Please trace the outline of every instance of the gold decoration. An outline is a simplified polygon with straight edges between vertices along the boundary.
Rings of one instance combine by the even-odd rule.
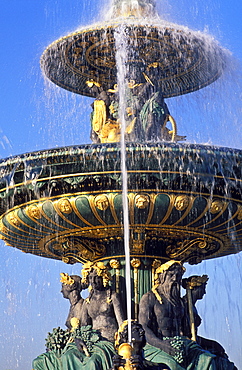
[[[120,370],[133,370],[134,368],[134,367],[131,363],[130,359],[132,355],[133,351],[133,347],[128,343],[123,343],[119,346],[118,351],[118,355],[122,357],[122,358],[126,360],[124,366],[121,366],[117,369]]]
[[[160,295],[157,290],[157,289],[159,285],[160,284],[156,284],[156,285],[152,287],[152,291],[154,294],[156,298],[160,304],[163,304],[162,299]]]
[[[118,91],[118,84],[114,84],[114,85],[113,89],[109,89],[108,92],[115,93],[119,92]]]
[[[120,269],[121,265],[119,260],[115,259],[111,259],[113,260],[110,260],[109,265],[110,263],[111,268],[116,269]]]
[[[88,276],[93,269],[96,271],[97,275],[102,277],[104,287],[106,287],[111,279],[112,279],[111,276],[110,272],[108,270],[107,266],[105,266],[103,262],[93,262],[89,261],[84,264],[83,263],[82,274],[82,282],[86,284],[88,283]]]
[[[26,208],[26,212],[29,217],[36,219],[40,219],[42,217],[41,214],[40,210],[38,206],[34,204],[30,205]]]
[[[195,289],[193,288],[198,287],[206,283],[209,279],[208,275],[204,275],[200,276],[193,276],[189,277],[186,279],[184,279],[185,281],[186,286],[182,286],[185,288],[188,289]]]
[[[133,258],[131,261],[131,266],[133,267],[134,271],[134,295],[135,313],[135,319],[138,320],[138,285],[138,270],[141,265],[141,261],[137,258]]]
[[[67,265],[70,261],[70,259],[68,257],[62,257],[62,262],[66,263]]]
[[[87,86],[89,87],[93,87],[93,85],[98,86],[96,87],[101,87],[100,83],[96,82],[92,79],[87,81],[86,82]]]
[[[61,278],[60,281],[62,283],[65,285],[70,285],[70,286],[74,284],[75,283],[74,279],[70,277],[68,273],[60,273]]]
[[[221,210],[222,212],[223,206],[223,202],[219,200],[214,200],[216,201],[213,201],[210,207],[210,213],[215,214],[220,212]]]
[[[155,85],[153,83],[148,76],[143,72],[143,75],[147,82],[151,84],[153,86]]]
[[[156,269],[155,276],[155,283],[158,279],[158,275],[161,273],[164,273],[166,271],[172,266],[175,264],[179,264],[182,268],[184,273],[186,271],[185,267],[184,267],[182,262],[174,260],[171,260],[163,264],[159,267]]]
[[[6,234],[8,234],[8,230],[3,223],[3,221],[1,218],[0,223],[0,232]],[[0,237],[3,239],[3,236]]]
[[[95,207],[103,211],[107,209],[109,206],[109,201],[107,196],[103,194],[96,196],[94,200],[94,203]]]
[[[156,274],[162,273],[168,270],[172,265],[177,264],[181,265],[184,272],[186,271],[185,266],[184,268],[182,262],[174,260],[171,260],[163,264],[156,269]]]
[[[72,319],[71,317],[70,323],[72,328],[71,331],[73,331],[79,328],[80,326],[80,320],[78,318],[74,317]]]
[[[189,203],[189,197],[186,195],[178,195],[175,199],[174,205],[177,210],[182,211],[186,209],[188,207]]]
[[[13,226],[20,226],[20,222],[15,213],[15,211],[10,212],[7,216],[7,221]]]
[[[241,222],[242,218],[242,207],[238,207],[238,211],[237,216],[238,220],[240,220]]]
[[[130,247],[132,255],[133,254],[143,254],[145,250],[145,238],[142,237],[142,234],[144,234],[144,230],[140,229],[134,229],[136,230],[132,230],[131,233]],[[134,238],[134,233],[137,233],[137,238]]]
[[[106,106],[104,101],[102,100],[95,100],[94,103],[94,109],[92,121],[92,127],[95,132],[99,135],[101,132],[106,122],[107,117],[106,116]]]
[[[133,258],[131,261],[131,265],[134,269],[138,269],[141,265],[141,263],[140,259],[136,258]]]
[[[60,199],[57,203],[57,206],[58,208],[62,213],[69,214],[72,212],[72,207],[70,201],[66,198],[62,198],[64,199]]]
[[[119,293],[119,289],[120,273],[120,269],[121,265],[119,260],[115,259],[111,259],[109,263],[111,268],[113,268],[115,270],[116,282],[115,290],[118,294]]]
[[[118,120],[116,121],[111,120],[109,119],[103,126],[100,133],[99,138],[100,136],[101,143],[110,143],[119,142],[121,137],[121,126]]]
[[[154,259],[153,263],[152,261],[152,286],[154,286],[155,282],[155,272],[157,268],[161,266],[161,261],[157,259]]]
[[[116,350],[118,349],[120,340],[120,333],[122,333],[127,325],[128,325],[129,321],[127,320],[125,320],[119,327],[117,332],[115,334],[115,338],[114,336],[115,341],[114,345]],[[131,319],[131,322],[135,321]]]
[[[140,194],[136,195],[135,199],[135,203],[136,207],[140,209],[144,209],[147,208],[150,202],[150,199],[148,195],[144,194]]]
[[[135,80],[130,80],[128,83],[128,87],[131,89],[135,89],[133,88],[141,86],[144,84],[140,83],[136,83]]]
[[[197,338],[196,333],[196,328],[194,316],[194,310],[192,298],[191,289],[188,287],[186,287],[187,298],[188,302],[188,307],[190,322],[191,336],[191,340],[196,342]]]

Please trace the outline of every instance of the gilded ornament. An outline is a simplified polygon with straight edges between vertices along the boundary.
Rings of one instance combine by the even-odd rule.
[[[29,206],[28,206],[26,210],[27,215],[32,218],[36,219],[40,219],[41,217],[41,213],[38,206],[34,204],[33,204]]]
[[[131,261],[131,265],[134,269],[138,269],[141,265],[141,263],[140,259],[136,258],[133,258]]]
[[[189,203],[189,197],[186,195],[178,195],[175,199],[174,205],[175,207],[178,211],[182,211],[186,209],[188,207]]]
[[[70,323],[72,328],[71,331],[73,331],[79,328],[80,326],[80,320],[78,318],[74,317],[72,319],[71,317]]]
[[[157,289],[159,285],[160,284],[156,284],[156,285],[152,287],[152,291],[154,294],[156,298],[160,304],[163,304],[162,299],[160,295],[157,290]]]
[[[14,211],[12,212],[10,212],[7,216],[7,220],[11,225],[16,226],[20,226],[20,223],[17,217],[16,216]]]
[[[73,285],[75,283],[74,279],[70,277],[68,273],[60,273],[61,278],[60,281],[62,284],[67,285]]]
[[[9,233],[8,232],[8,231],[4,224],[3,225],[3,221],[1,218],[0,223],[0,232],[4,233],[5,234]],[[3,236],[0,237],[3,239]]]
[[[111,268],[116,269],[120,269],[121,265],[119,260],[115,259],[111,259],[109,263]]]
[[[67,265],[70,261],[70,259],[68,257],[62,257],[62,262],[66,263]]]
[[[239,208],[237,215],[238,220],[240,220],[241,222],[242,218],[242,208]]]
[[[93,252],[89,250],[85,247],[83,245],[79,244],[78,247],[79,251],[80,250],[78,254],[79,257],[84,259],[85,260],[93,260],[94,254]]]
[[[91,271],[94,270],[96,271],[97,275],[102,277],[104,287],[108,286],[109,281],[113,280],[112,279],[110,272],[108,270],[107,266],[102,262],[93,262],[89,261],[83,264],[82,273],[82,283],[88,283],[88,276]]]
[[[222,212],[223,206],[223,202],[220,201],[220,200],[217,200],[213,201],[210,207],[210,213],[215,214],[220,212],[221,210]]]
[[[152,261],[152,268],[155,269],[156,269],[161,266],[161,261],[157,259],[154,259],[153,263]]]
[[[204,241],[199,242],[198,245],[199,248],[202,249],[206,248],[208,244],[207,241],[204,240]]]
[[[188,289],[192,289],[196,287],[198,287],[204,284],[206,284],[209,279],[208,275],[204,275],[200,276],[195,275],[187,278],[183,279],[182,284],[183,288]]]
[[[94,200],[94,204],[97,209],[98,207],[98,209],[103,211],[107,209],[109,206],[109,201],[107,196],[103,194],[96,196]]]
[[[57,203],[57,206],[58,208],[62,213],[69,214],[72,212],[72,207],[69,200],[65,198],[64,199],[60,199]]]
[[[144,209],[147,208],[150,202],[150,199],[148,195],[144,194],[140,194],[136,195],[135,199],[135,203],[136,207],[140,209]]]
[[[173,260],[169,260],[169,261],[163,264],[159,267],[156,270],[156,274],[158,279],[158,274],[163,273],[169,269],[172,265],[177,264],[181,265],[184,272],[186,271],[185,267],[184,267],[182,262],[181,261]]]

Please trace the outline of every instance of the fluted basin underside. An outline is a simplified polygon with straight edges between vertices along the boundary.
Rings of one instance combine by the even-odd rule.
[[[25,252],[56,259],[71,263],[105,259],[114,256],[123,256],[122,185],[120,166],[120,147],[115,144],[103,144],[68,147],[31,153],[3,160],[1,164],[0,202],[1,210],[0,228],[1,238],[9,245],[20,249]],[[242,248],[242,200],[241,196],[242,178],[242,151],[208,146],[164,143],[127,143],[126,148],[128,179],[128,194],[130,226],[130,251],[132,256],[173,259],[197,263],[202,260],[239,252]]]

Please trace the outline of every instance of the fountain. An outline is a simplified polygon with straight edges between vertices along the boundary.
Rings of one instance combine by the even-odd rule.
[[[127,176],[127,194],[129,218],[129,247],[132,269],[133,293],[132,316],[137,319],[139,300],[151,287],[156,267],[170,259],[196,264],[202,261],[237,253],[242,249],[240,240],[242,215],[241,192],[241,151],[232,149],[190,144],[177,144],[185,138],[178,135],[176,122],[170,114],[159,122],[159,126],[141,119],[131,105],[131,111],[119,122],[113,113],[104,122],[100,119],[92,123],[93,145],[83,145],[36,152],[6,159],[1,164],[1,215],[0,226],[1,238],[9,245],[39,256],[60,260],[68,264],[103,261],[109,266],[115,278],[116,288],[122,293],[126,291],[123,282],[125,256],[123,242],[124,236],[122,184],[120,132],[124,127]],[[164,98],[190,93],[206,86],[219,78],[226,66],[226,54],[211,38],[208,48],[207,37],[171,24],[161,24],[154,7],[154,2],[144,1],[118,1],[111,10],[106,22],[94,27],[79,30],[51,44],[42,55],[41,65],[45,75],[57,85],[75,93],[93,97],[97,102],[104,101],[101,97],[107,92],[112,96],[111,100],[117,103],[118,68],[115,55],[116,37],[125,28],[128,46],[126,69],[127,77],[135,83],[127,87],[137,100],[138,109],[144,96],[136,89],[146,87],[145,101],[152,99],[157,92],[162,92],[162,98],[156,103],[164,108]],[[94,115],[99,112],[94,103]],[[148,22],[144,16],[152,14]],[[170,121],[171,131],[166,127]],[[125,109],[130,108],[127,100]],[[114,112],[120,114],[120,108]]]

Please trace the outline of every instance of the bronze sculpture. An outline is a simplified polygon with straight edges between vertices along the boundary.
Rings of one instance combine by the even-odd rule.
[[[156,271],[157,283],[152,290],[144,295],[140,302],[140,307],[139,320],[145,330],[148,345],[145,349],[145,358],[155,362],[163,362],[169,365],[173,369],[183,368],[188,370],[192,365],[196,369],[236,369],[234,364],[225,359],[220,363],[216,360],[216,356],[200,347],[197,343],[186,338],[184,331],[184,322],[188,313],[184,309],[183,301],[180,295],[180,291],[182,280],[182,276],[185,270],[180,261],[170,261],[160,266]],[[175,359],[176,364],[170,362],[171,359]]]

